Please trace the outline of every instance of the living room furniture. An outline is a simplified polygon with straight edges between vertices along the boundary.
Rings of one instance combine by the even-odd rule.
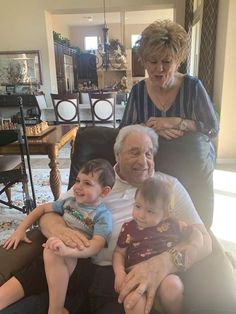
[[[47,130],[40,136],[36,136],[28,137],[28,141],[29,151],[31,155],[48,155],[50,160],[49,164],[50,172],[50,185],[55,201],[60,195],[61,183],[60,176],[59,163],[57,159],[60,150],[66,143],[71,142],[73,143],[78,127],[79,126],[71,125],[61,125],[49,126]],[[0,147],[0,154],[7,155],[5,154],[19,155],[19,148],[16,142],[6,146]]]
[[[108,123],[112,124],[115,129],[116,125],[116,112],[115,108],[116,104],[116,92],[90,92],[89,95],[91,109],[92,121],[92,125],[95,126],[95,122],[98,123]]]
[[[31,197],[29,193],[28,182],[28,178],[26,170],[26,166],[25,162],[24,151],[26,143],[22,139],[21,134],[19,129],[14,130],[0,130],[0,147],[6,147],[11,143],[15,142],[19,149],[19,156],[11,155],[0,155],[0,184],[5,186],[0,190],[0,203],[5,205],[11,208],[14,208],[24,213],[29,213],[32,208],[33,210],[33,203]],[[22,194],[23,206],[19,206],[16,202],[15,204],[11,199],[11,187],[16,183],[22,183]],[[5,191],[8,201],[1,198],[1,196]]]
[[[64,124],[62,123],[72,124],[70,123],[79,124],[80,122],[79,99],[79,93],[74,93],[70,94],[51,94],[51,97],[53,105],[56,121],[57,124]]]
[[[56,68],[57,85],[58,93],[64,94],[65,93],[74,90],[74,89],[77,85],[77,54],[76,50],[60,43],[54,41],[55,60]],[[71,60],[69,65],[68,63],[68,59]]]
[[[13,116],[15,116],[20,113],[18,102],[18,98],[21,97],[23,101],[23,104],[24,116],[27,124],[27,121],[34,120],[39,121],[40,117],[40,110],[37,99],[36,100],[36,95],[26,94],[14,94],[12,95],[0,95],[0,116],[2,119],[5,118],[11,118],[11,120],[13,120]]]
[[[218,241],[210,231],[210,226],[207,226],[213,240],[213,253],[202,261],[195,264],[189,271],[180,274],[183,281],[185,289],[184,294],[184,309],[183,314],[236,314],[236,289],[235,274],[231,265]],[[74,148],[71,163],[69,182],[69,187],[73,186],[78,171],[87,160],[95,158],[104,158],[115,164],[115,159],[113,149],[114,142],[118,132],[118,129],[99,126],[92,127],[80,128],[77,133],[74,143]],[[195,171],[200,171],[205,173],[206,168],[201,166],[208,161],[200,157],[201,165],[198,169],[194,167],[191,173],[185,171],[186,163],[190,163],[195,164],[197,158],[199,160],[199,155],[206,156],[207,144],[204,140],[201,135],[192,133],[187,139],[183,137],[181,141],[177,142],[165,141],[160,141],[159,153],[162,154],[165,150],[168,154],[168,147],[174,146],[178,147],[178,152],[175,158],[176,168],[176,173],[182,174],[195,180]],[[8,279],[12,269],[16,270],[30,260],[41,251],[42,236],[35,236],[33,231],[34,240],[32,247],[22,242],[17,250],[7,252],[0,247],[0,279],[2,276],[2,281]],[[189,159],[182,163],[183,156],[179,156],[181,151],[185,154],[193,149],[192,145],[199,143],[198,148],[194,150],[194,154],[189,154]],[[161,172],[164,166],[167,170],[166,160],[168,156],[163,157],[156,161],[156,166]],[[198,208],[200,215],[204,215],[204,211],[208,212],[207,203],[204,208]],[[211,220],[206,214],[206,222]],[[201,193],[198,198],[202,198]],[[197,177],[199,180],[204,178]],[[202,291],[206,292],[203,296]],[[170,147],[171,151],[175,151]]]

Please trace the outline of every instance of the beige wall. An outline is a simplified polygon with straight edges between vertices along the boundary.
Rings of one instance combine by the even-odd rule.
[[[218,162],[227,161],[232,162],[236,162],[236,125],[235,121],[236,113],[235,96],[236,78],[235,74],[236,64],[236,42],[235,38],[236,30],[236,1],[232,0],[220,0],[219,3],[218,28],[217,36],[216,59],[215,69],[214,100],[218,108],[221,108],[220,119],[220,131],[218,139],[218,149],[217,156]]]
[[[69,0],[64,1],[46,0],[23,0],[19,1],[11,0],[6,1],[1,1],[1,13],[0,25],[1,51],[32,50],[39,50],[41,55],[42,72],[43,82],[42,89],[46,96],[48,103],[50,103],[50,92],[57,92],[56,84],[55,61],[53,49],[52,39],[53,23],[51,19],[51,13],[57,14],[74,13],[94,12],[98,11],[103,12],[102,4],[102,0],[91,0],[87,1]],[[158,4],[170,7],[175,6],[177,2],[183,2],[184,0],[130,0],[110,0],[106,2],[106,8],[114,11],[122,8],[128,8],[135,11],[137,8],[148,9],[156,8]],[[63,34],[67,32],[63,29]]]

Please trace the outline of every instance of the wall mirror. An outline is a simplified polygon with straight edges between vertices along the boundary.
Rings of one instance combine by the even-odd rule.
[[[0,52],[0,85],[23,85],[25,84],[30,85],[35,85],[42,84],[42,80],[40,60],[40,55],[38,50],[34,51],[14,51]]]

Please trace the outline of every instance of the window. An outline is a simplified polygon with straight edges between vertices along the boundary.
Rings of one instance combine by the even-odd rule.
[[[131,36],[131,48],[134,48],[136,45],[137,40],[139,40],[141,36],[140,34],[134,34],[132,35]]]
[[[96,50],[98,47],[98,37],[96,36],[85,36],[85,50]]]

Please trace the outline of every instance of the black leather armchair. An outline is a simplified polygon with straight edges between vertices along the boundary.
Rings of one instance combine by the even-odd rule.
[[[207,227],[211,235],[213,243],[213,254],[204,260],[196,264],[188,271],[182,275],[185,287],[184,310],[184,314],[217,314],[236,313],[236,278],[231,264],[218,241],[209,229],[212,223],[213,215],[213,172],[214,168],[210,158],[210,147],[208,137],[200,133],[188,133],[183,137],[175,140],[169,141],[160,138],[159,143],[159,149],[155,159],[155,165],[156,169],[174,176],[178,178],[188,191],[200,216]],[[69,180],[69,189],[74,183],[78,172],[83,163],[89,159],[98,158],[104,158],[110,161],[112,165],[116,164],[113,149],[114,142],[119,130],[105,127],[87,127],[78,131],[75,141],[71,165]]]

